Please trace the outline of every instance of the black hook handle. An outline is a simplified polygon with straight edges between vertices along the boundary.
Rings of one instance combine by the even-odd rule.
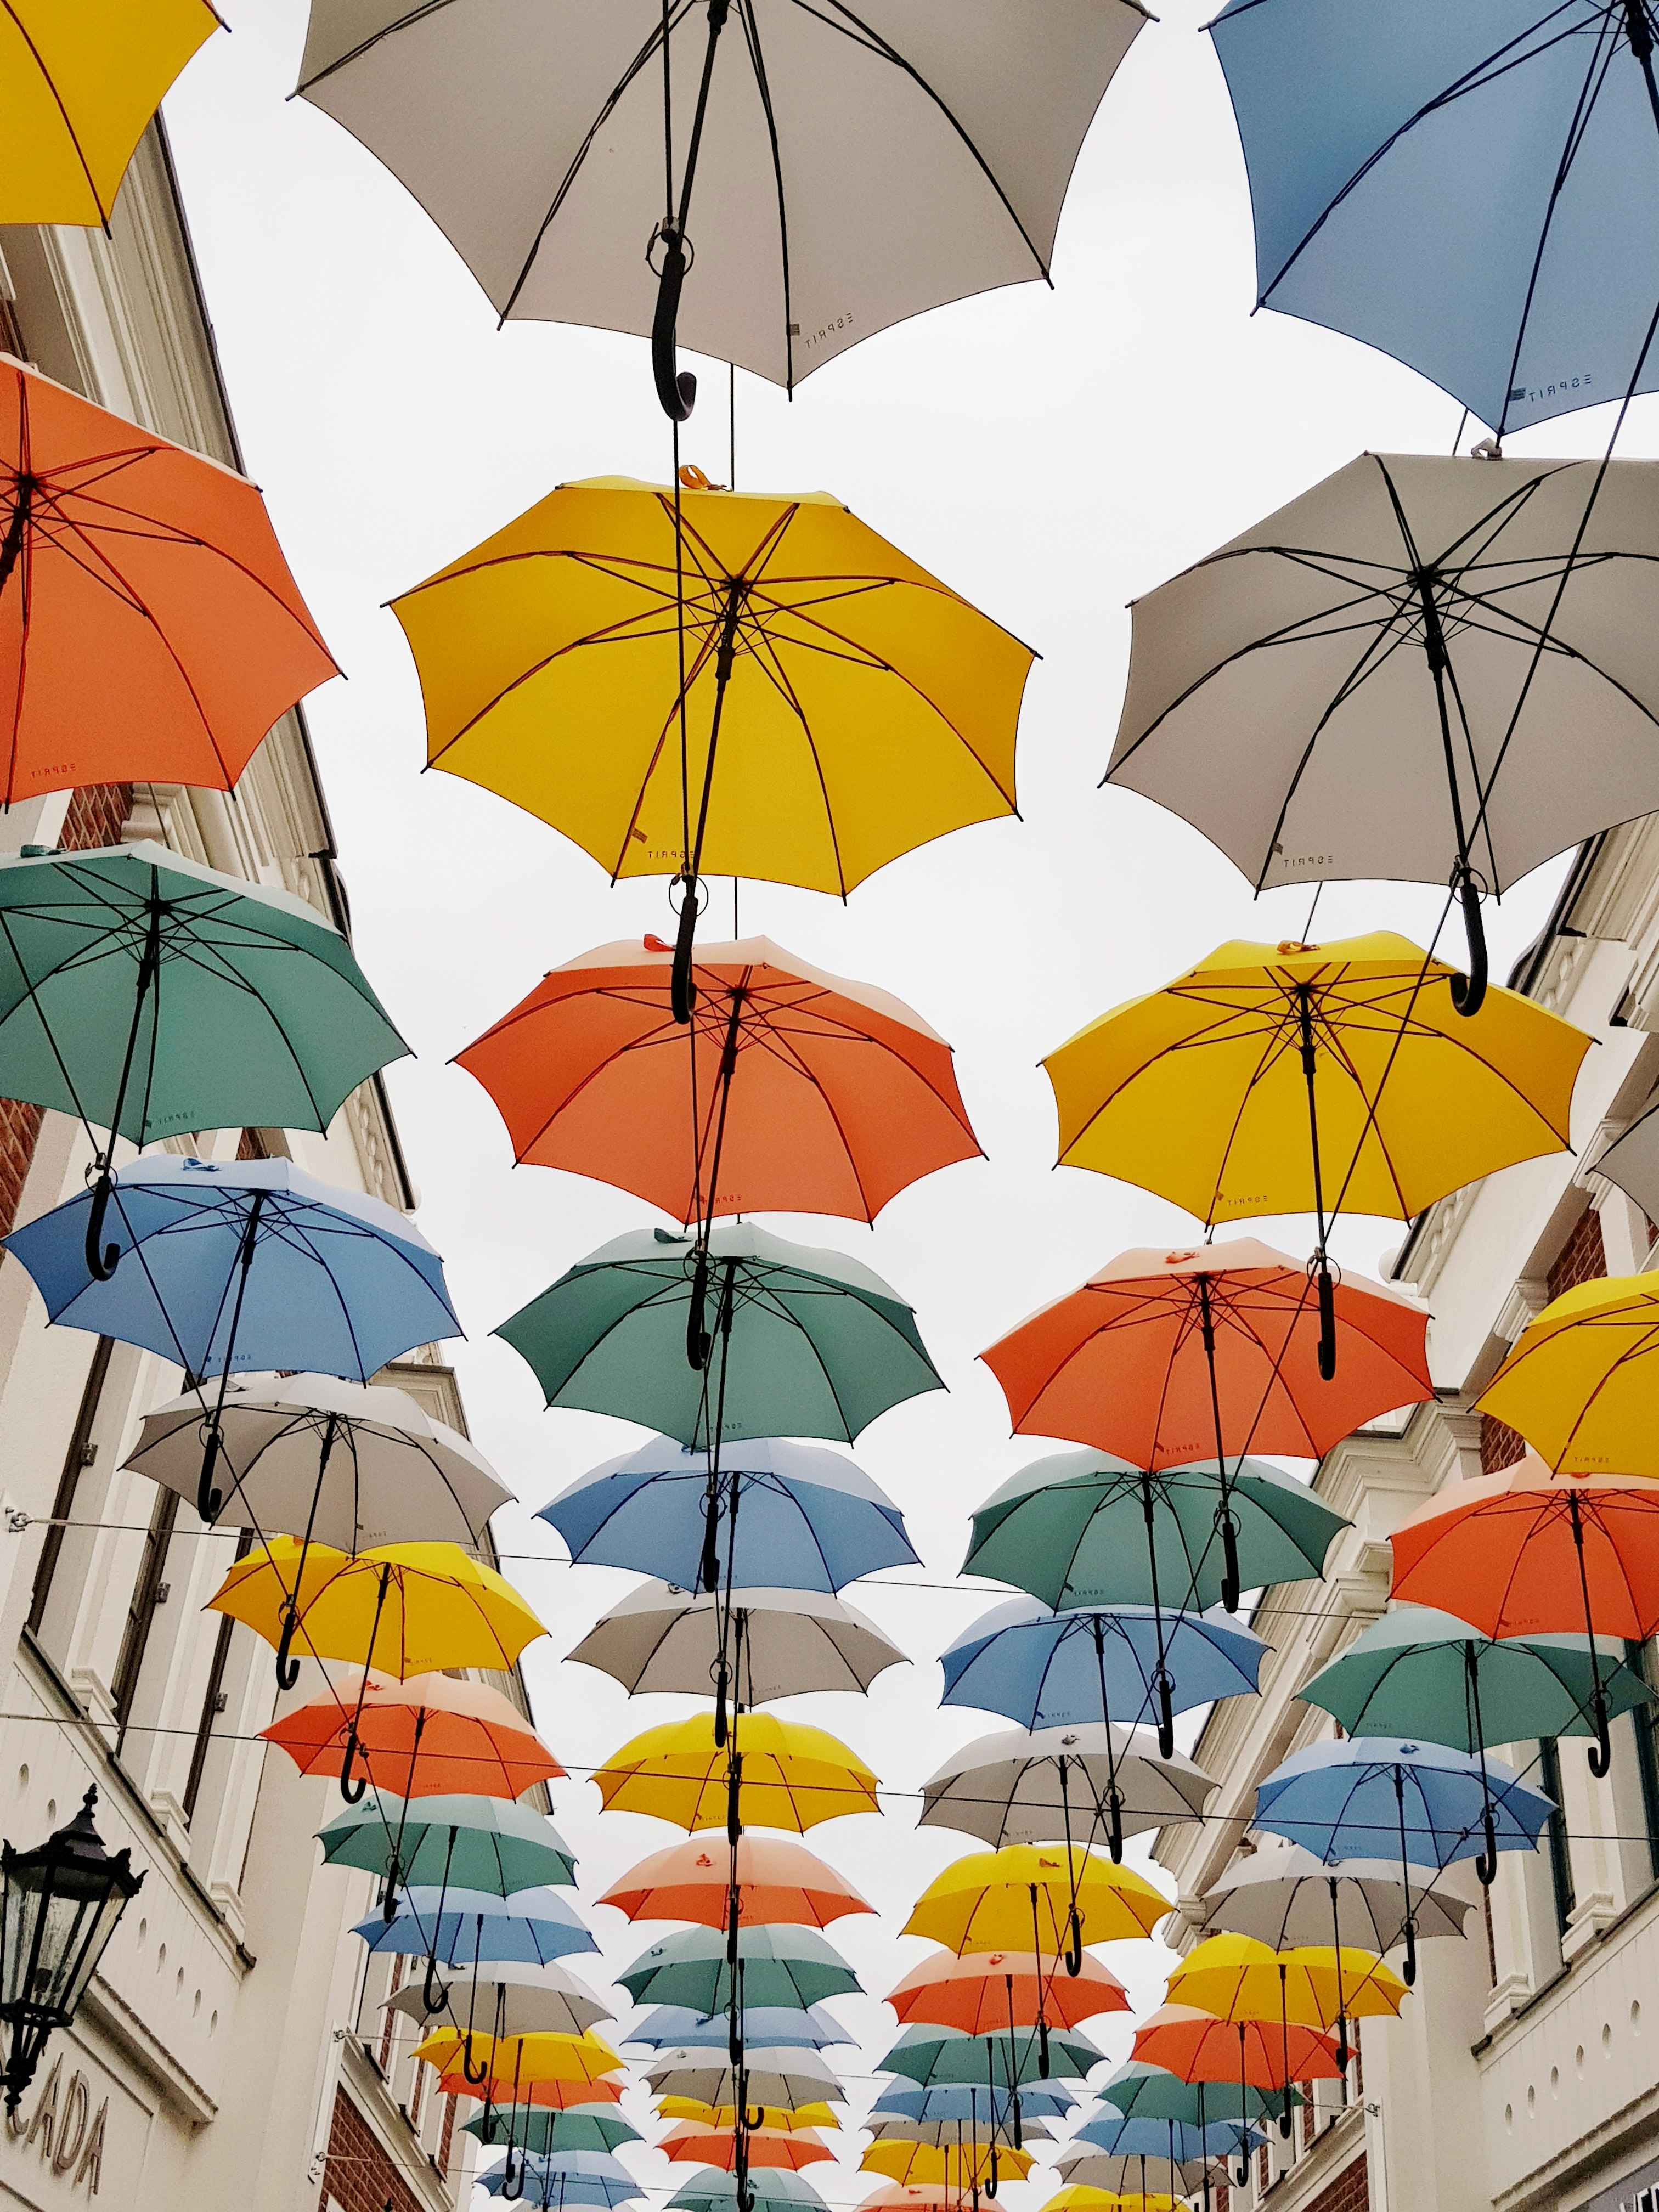
[[[1112,1863],[1121,1864],[1123,1845],[1122,1808],[1121,1793],[1114,1787],[1109,1793],[1108,1847]]]
[[[697,996],[692,963],[698,905],[698,884],[696,877],[688,872],[681,877],[683,893],[671,974],[671,1004],[673,1020],[683,1026],[690,1023]]]
[[[1328,1382],[1334,1378],[1337,1364],[1336,1318],[1334,1303],[1334,1279],[1322,1249],[1319,1255],[1316,1280],[1320,1333],[1317,1358],[1320,1378]]]
[[[104,1226],[112,1192],[112,1177],[107,1166],[101,1168],[94,1183],[85,1235],[84,1255],[88,1270],[94,1279],[104,1283],[113,1278],[120,1256],[120,1247],[113,1243],[105,1246],[102,1240]]]
[[[465,2039],[462,2055],[462,2069],[465,2079],[474,2087],[481,2086],[489,2074],[489,2061],[480,2061],[477,2071],[473,2071],[472,2057],[472,2034],[469,2028]]]
[[[1011,2109],[1012,2125],[1013,2147],[1017,2149],[1023,2149],[1023,2118],[1021,2104],[1017,2083],[1012,2089],[1011,2100]]]
[[[741,1802],[740,1796],[742,1765],[741,1755],[734,1753],[730,1759],[728,1765],[726,1819],[726,1831],[729,1845],[735,1852],[743,1832],[740,1814]]]
[[[1417,1975],[1417,1960],[1416,1936],[1413,1917],[1407,1917],[1404,1929],[1405,1956],[1402,1964],[1402,1978],[1408,1987],[1414,1986]]]
[[[291,1645],[298,1626],[297,1607],[291,1604],[284,1611],[283,1631],[276,1661],[276,1677],[279,1691],[291,1691],[299,1680],[301,1662],[290,1658]]]
[[[652,365],[657,395],[665,415],[676,423],[688,420],[695,405],[698,382],[694,373],[677,370],[677,323],[683,284],[690,266],[678,231],[665,226],[660,234],[665,252],[652,330]],[[678,1021],[690,1017],[676,1014]]]
[[[1237,1531],[1236,1519],[1230,1508],[1224,1508],[1218,1516],[1223,1551],[1223,1572],[1220,1595],[1224,1608],[1230,1613],[1237,1612],[1241,1594],[1241,1578],[1237,1549]],[[1167,1757],[1170,1754],[1166,1749],[1162,1755]]]
[[[1483,1806],[1484,1850],[1476,1856],[1474,1864],[1478,1879],[1483,1887],[1491,1888],[1496,1877],[1498,1856],[1494,1819],[1489,1798]]]
[[[429,2014],[445,2009],[448,1996],[447,1988],[438,1977],[435,1949],[428,1957],[422,1995],[423,2007]]]
[[[714,1747],[724,1749],[728,1735],[728,1669],[723,1662],[716,1670],[716,1694],[714,1725]]]
[[[1346,2014],[1340,2014],[1337,2021],[1338,2044],[1337,2056],[1340,2069],[1346,2075],[1350,2060],[1350,2049]]]
[[[993,2201],[996,2198],[1000,2184],[1000,2169],[997,2147],[994,2142],[990,2150],[989,2171],[986,2186],[986,2193]]]
[[[359,1748],[355,1726],[349,1732],[339,1780],[340,1794],[346,1803],[354,1806],[361,1802],[365,1794],[369,1778],[367,1773],[354,1781],[351,1778],[352,1768]]]
[[[1589,1771],[1595,1778],[1604,1778],[1609,1771],[1612,1757],[1608,1718],[1604,1701],[1598,1691],[1595,1706],[1595,1717],[1596,1726],[1596,1740],[1588,1753]]]
[[[525,2191],[527,2162],[526,2153],[520,2153],[516,2173],[510,2148],[504,2172],[501,2195],[505,2201],[515,2203],[521,2199]]]
[[[1069,1942],[1063,1956],[1067,1977],[1074,1978],[1080,1975],[1083,1959],[1083,1936],[1079,1916],[1074,1905],[1071,1911],[1069,1923]]]
[[[223,1495],[212,1483],[222,1444],[221,1432],[216,1417],[209,1425],[197,1495],[198,1517],[210,1525],[223,1503]]]
[[[1174,1723],[1172,1683],[1166,1669],[1159,1669],[1157,1684],[1158,1700],[1158,1741],[1160,1756],[1166,1759],[1170,1758],[1174,1750]]]
[[[1466,866],[1460,868],[1458,889],[1464,915],[1469,959],[1468,975],[1454,975],[1449,984],[1453,1006],[1460,1014],[1468,1018],[1480,1012],[1488,986],[1488,952],[1479,889]]]
[[[709,1257],[706,1243],[700,1243],[695,1257],[686,1328],[686,1356],[692,1370],[701,1372],[706,1369],[713,1342],[704,1325],[709,1278]],[[717,1498],[706,1521],[702,1565],[704,1587],[712,1591],[718,1579],[718,1565],[714,1533],[718,1514]]]
[[[1049,2077],[1049,2039],[1048,2025],[1044,2017],[1040,2014],[1037,2024],[1038,2034],[1038,2051],[1040,2073],[1045,2080]]]

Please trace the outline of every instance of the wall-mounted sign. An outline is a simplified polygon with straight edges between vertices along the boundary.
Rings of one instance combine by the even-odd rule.
[[[1659,2212],[1659,2159],[1644,2165],[1639,2171],[1607,2187],[1583,2203],[1579,2212]]]
[[[73,2031],[55,2037],[18,2110],[5,2121],[0,2151],[0,2182],[6,2192],[42,2207],[82,2212],[112,2189],[130,2202],[136,2197],[143,2170],[152,2113]]]

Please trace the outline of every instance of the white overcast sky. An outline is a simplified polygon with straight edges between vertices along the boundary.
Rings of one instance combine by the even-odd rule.
[[[1347,340],[1252,308],[1248,191],[1231,111],[1196,0],[1168,0],[1122,65],[1084,150],[1060,229],[1053,291],[1030,285],[942,311],[869,342],[812,377],[796,399],[738,377],[737,482],[747,489],[832,489],[867,521],[1038,648],[1018,754],[1023,817],[949,838],[883,871],[847,904],[764,885],[744,890],[742,921],[822,966],[896,991],[949,1037],[987,1161],[956,1166],[900,1195],[875,1229],[804,1219],[778,1226],[863,1256],[909,1298],[950,1389],[894,1411],[866,1432],[856,1455],[903,1507],[932,1583],[960,1565],[970,1508],[1043,1445],[1010,1440],[1004,1401],[976,1352],[1125,1246],[1190,1235],[1176,1208],[1106,1179],[1053,1167],[1055,1124],[1038,1057],[1107,1006],[1170,977],[1227,938],[1301,935],[1310,893],[1283,890],[1255,902],[1233,867],[1190,830],[1133,796],[1097,790],[1118,714],[1130,629],[1125,603],[1365,449],[1449,451],[1461,410],[1417,376]],[[349,679],[320,690],[308,709],[353,905],[358,953],[417,1054],[390,1073],[404,1141],[471,1340],[454,1349],[474,1433],[529,1510],[637,1433],[600,1419],[544,1412],[532,1374],[489,1329],[596,1243],[653,1218],[635,1199],[544,1170],[516,1170],[494,1108],[449,1059],[552,966],[598,943],[666,927],[661,882],[609,887],[596,865],[543,824],[456,779],[420,774],[424,751],[416,677],[386,600],[483,538],[560,481],[605,472],[666,480],[670,446],[639,340],[524,324],[503,331],[461,262],[389,173],[291,90],[303,36],[306,0],[220,0],[232,34],[215,36],[167,101],[167,115],[241,441],[302,587]],[[1003,1722],[939,1706],[938,1651],[988,1598],[910,1585],[850,1591],[914,1656],[867,1700],[813,1698],[782,1709],[842,1734],[896,1790],[912,1790],[956,1747]],[[550,1627],[526,1665],[545,1735],[574,1769],[686,1703],[628,1700],[608,1678],[557,1662],[633,1577],[514,1559],[512,1571]],[[901,1797],[884,1820],[843,1820],[810,1837],[889,1917],[833,1930],[879,1993],[921,1954],[893,1936],[916,1892],[970,1841],[914,1827],[915,1804]],[[596,1793],[576,1781],[556,1785],[556,1820],[580,1852],[586,1897],[672,1834],[654,1821],[598,1814]],[[1335,885],[1323,894],[1316,935],[1433,927],[1443,893]],[[1533,938],[1559,879],[1559,866],[1522,884],[1492,920],[1496,974]],[[728,475],[723,368],[709,375],[684,451],[718,481]],[[1514,439],[1515,453],[1589,453],[1607,434],[1600,411]],[[1161,1993],[1161,1954],[1144,1944],[1106,1954],[1146,2005]],[[525,1510],[500,1516],[504,1550],[556,1555],[558,1540]],[[1403,1232],[1359,1224],[1339,1249],[1369,1265]],[[648,1941],[604,1911],[595,1921],[613,1963]],[[863,2004],[841,2008],[874,2055],[891,2015]],[[1623,450],[1653,451],[1652,401],[1633,410]],[[874,2179],[832,2172],[825,2193],[849,2205]],[[1268,1241],[1305,1251],[1308,1224],[1266,1223]],[[1115,2053],[1127,2050],[1126,2025],[1097,2023]]]

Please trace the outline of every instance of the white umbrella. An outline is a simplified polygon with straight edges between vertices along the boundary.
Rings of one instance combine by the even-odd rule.
[[[749,2103],[790,2108],[827,2098],[842,2099],[844,2093],[839,2076],[819,2055],[809,2050],[760,2047],[746,2054],[742,2074]],[[645,2079],[659,2092],[692,2098],[718,2106],[738,2103],[736,2069],[706,2049],[677,2047],[664,2050],[645,2071]]]
[[[1060,2156],[1054,2161],[1066,2186],[1087,2186],[1120,2193],[1139,2193],[1146,2185],[1156,2190],[1168,2187],[1171,2181],[1183,2194],[1203,2186],[1206,2169],[1216,2161],[1201,2158],[1182,2163],[1167,2157],[1103,2153],[1097,2148]]]
[[[1385,1954],[1401,1941],[1407,1916],[1407,1898],[1395,1861],[1349,1859],[1328,1865],[1301,1845],[1282,1842],[1267,1843],[1229,1869],[1205,1894],[1204,1935],[1227,1932],[1254,1937],[1276,1949],[1307,1945],[1352,1947]],[[1413,1888],[1408,1901],[1418,1936],[1462,1936],[1472,1903],[1442,1887]]]
[[[1598,463],[1365,454],[1134,605],[1131,675],[1108,778],[1182,815],[1227,854],[1259,889],[1297,882],[1374,878],[1450,884],[1462,895],[1472,956],[1462,1011],[1475,1012],[1486,980],[1479,893],[1498,893],[1546,860],[1606,828],[1659,808],[1659,464],[1615,460],[1595,493]]]
[[[453,2024],[484,2035],[511,2036],[542,2033],[582,2033],[598,2022],[615,2018],[617,2007],[604,2003],[576,1974],[556,1962],[541,1966],[498,1964],[487,1975],[456,1977],[446,1987],[443,2004],[434,2009],[426,2005],[422,1982],[410,1981],[381,2008],[422,2022],[447,2018]]]
[[[734,1696],[744,1706],[817,1691],[864,1692],[883,1669],[905,1661],[905,1656],[864,1615],[828,1593],[779,1589],[743,1589],[731,1595],[729,1652]],[[631,1692],[680,1692],[713,1694],[721,1653],[720,1626],[725,1601],[708,1593],[695,1596],[654,1579],[642,1585],[600,1620],[568,1656],[610,1674]]]
[[[1116,1838],[1200,1816],[1217,1784],[1182,1753],[1158,1756],[1152,1731],[1092,1723],[1036,1730],[1013,1729],[977,1738],[952,1756],[926,1784],[920,1824],[940,1826],[981,1838],[994,1849],[1008,1844],[1064,1843],[1090,1844],[1114,1835],[1112,1792],[1117,1792]]]
[[[653,335],[659,397],[677,419],[690,410],[673,368],[676,313],[686,343],[788,386],[862,338],[926,309],[994,287],[1046,277],[1062,200],[1084,136],[1115,70],[1147,16],[1132,0],[865,0],[856,9],[832,0],[610,0],[599,8],[560,0],[314,0],[298,89],[353,133],[397,174],[464,257],[500,313]]]
[[[1659,1218],[1659,1103],[1652,1104],[1590,1164],[1594,1172],[1607,1178],[1641,1208],[1650,1222]]]

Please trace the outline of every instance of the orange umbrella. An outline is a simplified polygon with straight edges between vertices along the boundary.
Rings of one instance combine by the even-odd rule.
[[[1498,1474],[1454,1484],[1413,1513],[1393,1534],[1394,1596],[1440,1608],[1497,1638],[1558,1632],[1620,1637],[1638,1644],[1659,1632],[1659,1483],[1638,1478],[1558,1474],[1530,1450],[1518,1463]],[[1604,1681],[1597,1668],[1591,1708],[1598,1740],[1589,1758],[1595,1774],[1605,1776],[1611,1757]]]
[[[1166,2069],[1185,2082],[1237,2082],[1263,2091],[1282,2090],[1294,2081],[1341,2078],[1334,2039],[1320,2031],[1292,2023],[1281,2029],[1280,2020],[1224,2021],[1189,2006],[1167,2003],[1150,2014],[1135,2033],[1131,2057]]]
[[[854,2212],[960,2212],[968,2192],[962,2189],[954,2189],[943,2183],[910,2184],[887,2182],[859,2202]]]
[[[1080,1288],[1042,1310],[981,1355],[1003,1387],[1016,1430],[1091,1444],[1152,1471],[1251,1452],[1318,1458],[1368,1419],[1434,1396],[1425,1355],[1426,1309],[1415,1299],[1361,1277],[1345,1277],[1334,1290],[1339,1355],[1334,1379],[1318,1375],[1320,1321],[1316,1288],[1304,1265],[1248,1237],[1182,1250],[1132,1249],[1116,1256]]]
[[[1092,2015],[1129,2009],[1129,1999],[1118,1977],[1087,1951],[1076,1977],[1058,1972],[1056,1961],[1030,1952],[994,1951],[955,1955],[944,1949],[934,1953],[906,1974],[886,1996],[901,2024],[925,2022],[961,2029],[972,2035],[1005,2033],[1012,2024],[1030,2027],[1042,2016],[1050,2027],[1073,2027]]]
[[[792,1838],[744,1834],[737,1842],[736,1865],[739,1917],[744,1924],[791,1924],[823,1927],[841,1917],[874,1911],[836,1871]],[[617,1907],[631,1919],[678,1920],[718,1929],[726,1928],[732,1863],[731,1852],[696,1837],[643,1859],[598,1901]]]
[[[799,2170],[809,2165],[833,2160],[834,2153],[812,2130],[784,2130],[759,2127],[746,2130],[747,2164],[751,2166]],[[728,2172],[735,2171],[736,2140],[734,2130],[711,2128],[690,2121],[679,2123],[660,2139],[658,2146],[671,2160],[708,2164]]]
[[[684,1223],[772,1209],[824,1213],[870,1221],[896,1194],[921,1176],[981,1152],[958,1091],[950,1047],[895,997],[815,969],[763,938],[700,947],[694,971],[697,995],[690,1026],[675,1023],[671,1003],[672,946],[652,939],[605,945],[551,972],[514,1010],[456,1057],[488,1091],[506,1121],[518,1160],[587,1176],[637,1194]]]
[[[258,489],[234,472],[118,417],[0,354],[0,805],[76,786],[149,780],[230,789],[273,723],[311,690],[337,672],[289,573]]]
[[[594,2104],[619,2102],[627,2079],[622,2075],[599,2076],[588,2081],[552,2080],[513,2083],[511,2077],[486,2077],[483,2082],[474,2082],[459,2069],[439,2074],[438,2087],[443,2094],[483,2101],[481,2092],[488,2092],[488,2101],[500,2106],[528,2106],[556,2111]]]
[[[515,1799],[538,1782],[563,1777],[565,1771],[507,1698],[484,1683],[434,1674],[414,1675],[400,1684],[372,1671],[356,1719],[356,1761],[374,1784],[403,1797],[471,1794]],[[354,1670],[349,1691],[316,1700],[287,1713],[260,1733],[284,1750],[305,1774],[340,1775],[346,1763],[361,1681]]]

